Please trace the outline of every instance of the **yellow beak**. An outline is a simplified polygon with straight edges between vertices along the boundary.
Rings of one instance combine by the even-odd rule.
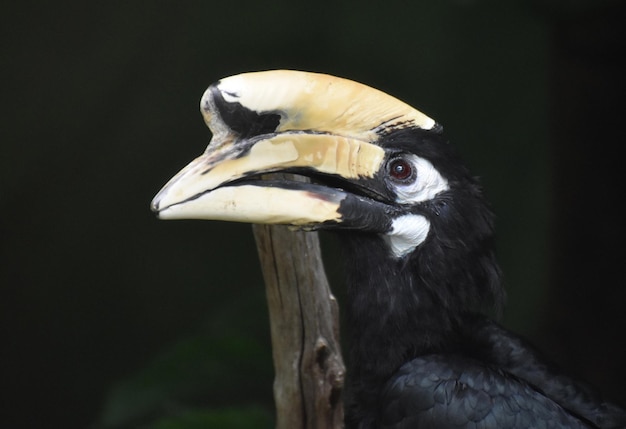
[[[207,150],[172,178],[154,198],[151,207],[161,219],[206,219],[305,226],[345,222],[342,206],[358,197],[340,188],[302,182],[261,180],[261,175],[277,172],[292,172],[312,177],[354,184],[365,179],[373,179],[381,169],[386,159],[385,150],[375,143],[382,132],[411,126],[425,128],[434,126],[434,121],[413,108],[382,92],[348,80],[310,73],[290,71],[272,71],[240,75],[224,79],[208,88],[201,101],[201,111],[214,136]],[[382,211],[390,209],[375,201],[367,201]]]

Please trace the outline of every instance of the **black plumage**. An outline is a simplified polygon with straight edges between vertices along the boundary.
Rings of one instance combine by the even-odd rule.
[[[493,215],[479,185],[440,134],[422,130],[404,130],[382,138],[380,144],[391,152],[413,153],[429,160],[449,181],[451,190],[404,210],[424,215],[430,220],[432,230],[427,239],[410,254],[400,260],[390,256],[386,245],[376,234],[341,232],[348,275],[348,293],[347,300],[351,348],[349,374],[352,399],[347,411],[347,427],[360,429],[381,428],[464,427],[487,428],[558,428],[573,427],[619,428],[626,426],[626,413],[618,407],[604,401],[587,386],[558,372],[523,340],[499,326],[482,313],[499,313],[504,297],[500,272],[495,256]]]

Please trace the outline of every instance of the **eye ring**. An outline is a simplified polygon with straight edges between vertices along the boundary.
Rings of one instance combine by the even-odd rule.
[[[413,182],[415,180],[416,174],[414,166],[411,162],[406,159],[402,157],[395,157],[390,160],[387,165],[388,176],[394,181],[405,184]]]

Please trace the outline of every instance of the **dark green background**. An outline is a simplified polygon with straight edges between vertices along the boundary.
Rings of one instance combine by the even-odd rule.
[[[170,176],[204,149],[210,137],[198,111],[198,100],[207,86],[222,77],[246,71],[284,67],[325,72],[361,81],[396,95],[438,120],[482,181],[498,215],[498,247],[510,298],[503,324],[526,335],[566,368],[589,380],[618,402],[626,403],[624,229],[623,133],[625,93],[624,2],[614,1],[417,1],[409,2],[263,1],[86,3],[82,2],[4,2],[0,8],[2,102],[0,149],[0,428],[77,427],[272,427],[272,363],[264,294],[250,226],[198,221],[160,222],[148,210],[150,199]],[[332,237],[323,236],[329,273],[339,298],[343,293]]]

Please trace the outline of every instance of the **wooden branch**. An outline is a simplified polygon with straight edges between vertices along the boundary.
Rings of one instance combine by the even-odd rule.
[[[277,416],[276,429],[338,429],[343,427],[343,407],[341,399],[345,370],[340,350],[338,308],[337,303],[330,290],[323,266],[317,232],[294,232],[283,226],[254,225],[253,227],[265,282],[269,311],[274,364],[275,370],[274,393]]]

